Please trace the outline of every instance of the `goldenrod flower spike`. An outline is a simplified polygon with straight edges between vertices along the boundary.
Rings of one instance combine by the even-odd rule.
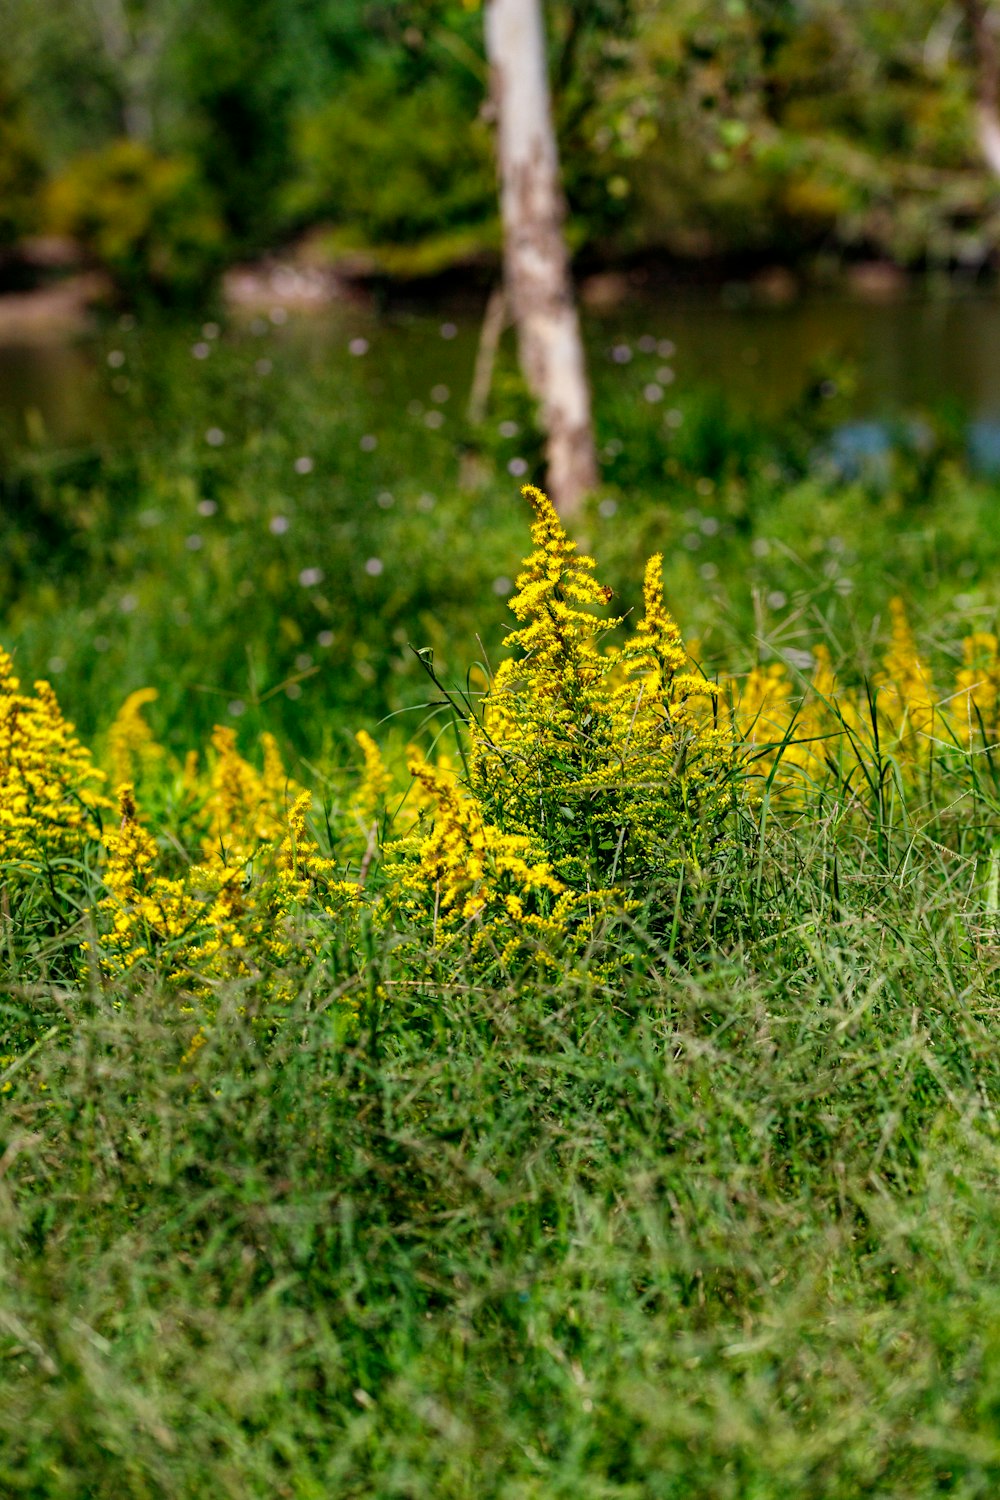
[[[885,712],[907,753],[916,752],[921,741],[925,743],[934,733],[937,698],[928,667],[919,654],[903,601],[896,597],[889,601],[892,628],[889,648],[884,659],[884,670],[875,680],[882,690],[879,696],[879,708]]]
[[[80,859],[85,844],[99,837],[98,815],[113,806],[102,793],[105,778],[77,737],[73,725],[64,718],[50,684],[36,681],[33,694],[22,692],[9,655],[0,648],[0,842],[7,867]]]
[[[664,606],[662,578],[663,555],[657,552],[648,561],[645,568],[643,591],[644,615],[637,625],[628,653],[635,664],[630,670],[645,668],[658,670],[666,685],[687,665],[687,656],[678,626]]]
[[[116,786],[139,779],[154,768],[163,757],[163,749],[156,741],[143,716],[143,707],[157,700],[158,694],[155,689],[147,687],[136,690],[126,698],[108,732],[107,759],[111,774],[112,784]]]
[[[963,663],[956,674],[956,697],[955,708],[962,737],[970,748],[985,733],[989,742],[997,741],[1000,715],[1000,658],[997,634],[985,631],[975,631],[963,640]]]
[[[435,942],[475,921],[474,951],[495,951],[503,964],[529,949],[535,956],[585,944],[608,912],[630,905],[625,883],[686,867],[698,871],[723,837],[723,826],[734,803],[734,736],[704,704],[716,688],[690,672],[679,629],[663,604],[662,556],[650,558],[644,582],[644,613],[632,638],[623,649],[603,637],[623,622],[603,613],[612,593],[597,581],[593,558],[579,555],[546,495],[531,485],[522,492],[533,507],[532,551],[522,564],[510,606],[518,624],[504,642],[516,652],[499,666],[483,703],[481,719],[470,723],[469,777],[465,789],[420,762],[410,766],[434,819],[428,833],[399,842],[395,852],[411,856],[401,880],[413,896],[409,909],[433,910]]]
[[[355,740],[362,752],[364,760],[364,771],[354,799],[354,806],[358,817],[367,829],[375,817],[379,805],[391,789],[392,779],[385,765],[379,747],[367,731],[361,730],[356,733]]]
[[[235,732],[230,726],[215,726],[211,741],[216,757],[210,776],[210,790],[206,805],[210,829],[202,845],[207,858],[223,858],[228,865],[236,865],[250,859],[259,847],[280,841],[286,825],[288,808],[302,790],[285,770],[276,740],[269,733],[261,736],[264,753],[263,774],[242,757],[237,749]]]
[[[510,601],[510,609],[525,628],[511,634],[504,644],[519,645],[527,653],[552,647],[555,642],[571,633],[583,639],[599,634],[618,621],[606,621],[574,606],[606,605],[611,591],[599,585],[592,576],[596,565],[591,557],[577,554],[577,545],[569,537],[548,498],[535,486],[525,486],[522,492],[535,509],[535,519],[530,530],[535,550],[524,560],[516,582],[516,592]]]
[[[446,917],[455,914],[465,921],[491,913],[509,912],[512,904],[520,908],[525,898],[544,891],[555,897],[563,893],[564,885],[554,877],[550,866],[526,836],[508,833],[486,822],[476,799],[461,792],[453,776],[421,761],[411,761],[410,772],[432,798],[435,821],[417,846],[418,861],[404,872],[404,884],[415,893],[429,893],[437,909]]]

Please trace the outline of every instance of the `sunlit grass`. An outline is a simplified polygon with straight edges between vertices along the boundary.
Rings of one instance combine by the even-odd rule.
[[[1000,1463],[995,1437],[997,989],[996,913],[972,895],[964,866],[928,838],[887,869],[866,838],[837,839],[834,820],[819,818],[789,834],[774,830],[761,866],[728,876],[744,917],[743,939],[716,946],[708,911],[693,914],[683,967],[638,917],[628,938],[632,974],[612,991],[586,971],[559,983],[463,984],[456,965],[415,978],[385,938],[368,953],[389,1001],[364,1010],[361,1032],[344,1034],[336,986],[322,968],[300,968],[284,1024],[262,1045],[259,992],[251,982],[223,987],[207,1043],[182,1065],[190,1023],[148,983],[80,988],[9,973],[5,1017],[41,1005],[52,1019],[34,1055],[4,1072],[2,1483],[8,1492],[51,1495],[270,1494],[485,1496],[543,1494],[784,1496],[991,1494]]]

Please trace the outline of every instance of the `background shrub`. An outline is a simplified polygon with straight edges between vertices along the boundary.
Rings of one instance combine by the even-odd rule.
[[[225,244],[223,226],[194,162],[180,157],[162,156],[140,142],[120,139],[97,151],[78,157],[48,188],[48,223],[53,230],[72,236],[131,293],[153,292],[169,298],[201,292],[207,279],[220,264]]]

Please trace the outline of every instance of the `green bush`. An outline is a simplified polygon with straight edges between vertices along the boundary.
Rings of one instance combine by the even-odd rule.
[[[37,220],[37,197],[43,174],[40,149],[19,101],[0,75],[0,249],[15,243],[20,237],[34,228]]]
[[[196,294],[205,288],[220,265],[225,247],[225,230],[194,162],[182,157],[160,155],[140,142],[120,139],[95,152],[80,156],[49,186],[48,218],[51,229],[76,237],[90,254],[107,268],[128,293],[151,293],[166,298]]]
[[[461,89],[449,77],[432,76],[407,89],[390,62],[380,62],[351,82],[325,107],[300,119],[297,134],[298,177],[286,193],[288,210],[305,220],[324,219],[348,231],[354,242],[368,246],[411,245],[423,239],[472,230],[482,240],[490,237],[496,201],[492,148],[487,129],[476,117],[481,94],[477,88]]]

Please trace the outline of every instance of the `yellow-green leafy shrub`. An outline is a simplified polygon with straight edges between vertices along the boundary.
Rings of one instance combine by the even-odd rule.
[[[17,922],[26,891],[72,899],[67,910],[74,914],[89,889],[96,937],[79,945],[107,981],[147,968],[171,985],[207,1002],[222,980],[249,980],[270,1001],[289,997],[300,961],[310,963],[331,937],[342,947],[361,897],[357,880],[321,852],[306,825],[312,798],[286,774],[275,739],[263,735],[261,770],[239,754],[232,729],[218,727],[205,757],[190,753],[181,767],[158,745],[144,719],[143,708],[157,696],[150,689],[131,694],[107,735],[105,754],[117,784],[117,806],[105,793],[107,779],[63,716],[49,684],[37,683],[32,693],[23,692],[9,657],[0,651],[0,905]],[[136,783],[144,789],[148,807],[173,809],[168,827],[159,828],[136,796]]]
[[[324,853],[308,828],[312,796],[287,774],[275,739],[263,735],[257,764],[241,754],[232,728],[217,727],[206,750],[176,761],[158,745],[143,716],[156,694],[144,689],[127,698],[104,743],[119,811],[106,794],[107,779],[65,720],[47,683],[23,693],[9,658],[0,653],[0,880],[15,895],[40,878],[55,893],[95,881],[93,960],[108,980],[148,967],[187,993],[208,997],[226,979],[251,979],[263,995],[281,998],[299,957],[309,962],[332,942],[362,967],[361,914],[400,931],[399,961],[410,966],[449,949],[479,965],[570,967],[618,915],[654,897],[671,922],[685,893],[715,891],[723,854],[739,844],[754,774],[770,781],[772,803],[795,812],[808,803],[807,787],[831,786],[847,814],[864,784],[883,789],[887,765],[897,783],[930,786],[940,767],[988,750],[1000,734],[1000,644],[983,630],[966,638],[949,692],[939,688],[897,600],[883,663],[869,685],[847,689],[838,679],[826,649],[818,645],[809,678],[774,662],[717,686],[695,670],[663,601],[660,557],[649,559],[638,621],[609,616],[610,591],[597,581],[593,559],[579,554],[544,494],[528,486],[534,545],[517,580],[508,655],[460,725],[461,765],[398,746],[387,760],[371,735],[359,732],[357,777],[324,813],[333,848]]]
[[[48,187],[48,223],[53,230],[73,236],[129,291],[151,291],[165,295],[197,293],[220,266],[225,247],[225,229],[194,163],[183,157],[160,155],[138,141],[120,140],[77,158]]]
[[[203,988],[230,977],[267,978],[289,959],[307,926],[313,943],[322,942],[322,927],[354,910],[359,896],[357,884],[340,878],[336,864],[322,854],[305,826],[312,799],[286,772],[277,743],[269,733],[261,736],[263,766],[259,769],[239,753],[233,729],[217,725],[203,765],[196,752],[189,752],[183,766],[169,768],[180,789],[187,850],[178,851],[175,840],[159,845],[143,822],[129,774],[162,775],[167,759],[141,714],[156,693],[142,689],[127,699],[109,732],[107,753],[119,783],[120,826],[103,839],[105,895],[98,905],[102,968],[110,976],[155,960],[161,973]]]
[[[293,919],[311,919],[313,940],[323,940],[315,921],[345,917],[358,901],[358,886],[338,878],[335,863],[323,857],[305,827],[311,794],[301,793],[286,814],[283,831],[257,845],[251,865],[229,860],[224,846],[187,866],[179,876],[165,875],[155,841],[139,821],[131,786],[120,790],[121,824],[106,840],[105,895],[99,904],[101,966],[108,976],[124,973],[145,961],[157,960],[161,973],[204,990],[223,978],[262,978],[268,991],[281,990],[281,968],[294,955],[298,940],[291,927]]]

